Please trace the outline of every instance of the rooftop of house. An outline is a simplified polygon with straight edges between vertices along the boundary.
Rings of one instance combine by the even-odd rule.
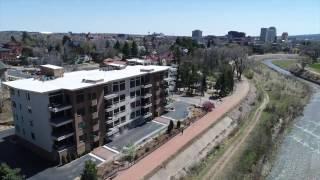
[[[155,72],[159,72],[164,71],[170,68],[167,66],[144,66],[138,65],[136,66],[128,66],[124,69],[119,70],[105,71],[97,69],[96,70],[80,71],[65,73],[63,77],[53,79],[47,78],[34,78],[18,80],[15,81],[3,82],[4,85],[17,89],[34,92],[41,93],[46,93],[64,89],[65,90],[76,90],[95,86],[101,84],[105,84],[114,81],[128,78]]]
[[[141,59],[135,58],[131,58],[133,59],[127,59],[127,62],[133,62],[137,63],[146,64],[150,63],[150,60]]]
[[[41,67],[49,68],[52,69],[56,70],[57,69],[63,69],[63,67],[53,65],[49,64],[45,64],[47,65],[41,65]]]

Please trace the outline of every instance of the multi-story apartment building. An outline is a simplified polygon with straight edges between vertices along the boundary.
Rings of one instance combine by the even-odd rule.
[[[113,135],[119,132],[123,129],[133,127],[144,123],[163,113],[166,99],[166,84],[164,80],[168,75],[168,67],[164,66],[129,66],[124,69],[108,71],[99,70],[79,71],[67,73],[63,73],[63,68],[50,65],[44,65],[41,69],[42,75],[36,78],[13,81],[2,83],[10,88],[15,129],[19,142],[49,159],[60,162],[62,157],[71,154],[79,155],[89,151],[98,146],[100,146],[111,140]]]

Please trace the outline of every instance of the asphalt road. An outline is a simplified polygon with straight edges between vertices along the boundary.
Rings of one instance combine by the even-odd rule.
[[[95,162],[97,165],[102,162],[92,157],[88,154],[83,156],[82,157],[77,159],[72,162],[60,167],[54,167],[48,168],[45,170],[29,178],[29,180],[72,180],[79,176],[80,176],[81,173],[84,167],[85,162],[89,160],[91,160]]]
[[[119,135],[113,138],[113,141],[105,145],[107,146],[118,151],[121,151],[123,147],[130,145],[132,145],[138,141],[142,139],[148,135],[152,133],[161,129],[164,125],[162,125],[158,123],[152,122],[148,122],[148,123],[126,131]]]

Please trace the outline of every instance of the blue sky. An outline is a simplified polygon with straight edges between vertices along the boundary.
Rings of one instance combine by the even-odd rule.
[[[244,31],[249,35],[259,35],[261,27],[276,26],[278,34],[285,31],[292,35],[320,33],[320,0],[85,0],[0,0],[0,31],[7,30],[19,30],[47,32],[93,32],[125,33],[146,34],[149,32],[161,32],[171,35],[191,35],[192,29],[199,29],[203,30],[204,35],[224,35],[230,30]]]

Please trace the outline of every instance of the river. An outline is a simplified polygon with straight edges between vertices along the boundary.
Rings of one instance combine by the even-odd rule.
[[[267,178],[269,180],[303,180],[305,179],[309,180],[320,179],[320,86],[316,85],[312,83],[307,83],[312,87],[313,93],[308,103],[305,107],[302,116],[297,118],[294,123],[292,129],[285,136],[282,143],[279,148],[278,152],[277,152],[275,161],[273,166],[271,172]],[[291,73],[276,66],[272,64],[272,60],[265,60],[263,63],[275,70],[281,73],[292,77]]]

